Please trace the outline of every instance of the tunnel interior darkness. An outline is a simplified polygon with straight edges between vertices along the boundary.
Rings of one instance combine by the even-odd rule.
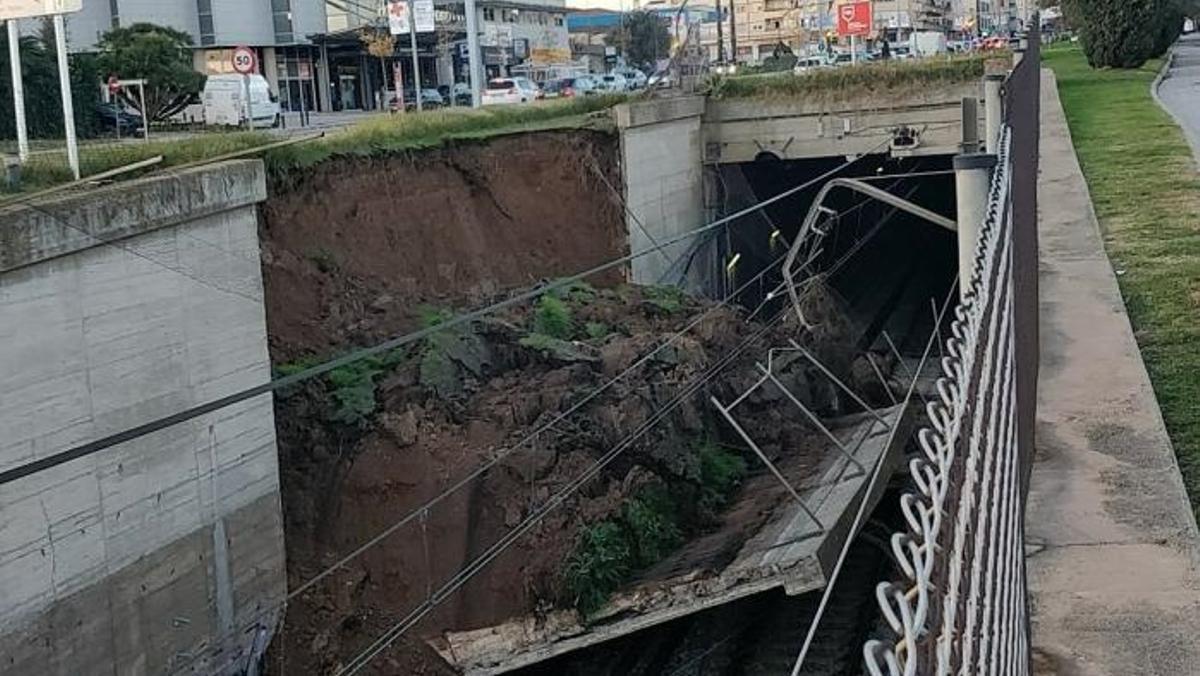
[[[957,243],[955,233],[867,196],[844,189],[834,189],[822,205],[830,209],[819,223],[825,234],[811,270],[828,273],[829,285],[844,299],[852,317],[862,330],[859,349],[869,348],[886,328],[905,354],[921,353],[934,321],[933,303],[941,306],[957,277]],[[722,261],[738,260],[725,279],[727,291],[742,287],[786,254],[824,180],[753,213],[734,220],[718,235],[717,245]],[[872,178],[872,184],[951,219],[955,216],[955,190],[951,156],[896,158],[885,155],[865,156],[836,174],[841,177]],[[846,165],[843,157],[780,161],[766,156],[755,162],[719,166],[717,178],[721,215],[732,214]],[[759,284],[753,283],[737,298],[742,304],[755,308],[782,279],[773,268]]]

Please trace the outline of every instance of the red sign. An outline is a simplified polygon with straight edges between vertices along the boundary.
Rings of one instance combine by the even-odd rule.
[[[837,32],[839,36],[867,36],[872,32],[873,18],[872,3],[868,1],[858,1],[842,4],[837,7]]]
[[[238,46],[233,50],[231,58],[233,68],[235,72],[245,75],[256,72],[257,60],[254,50],[246,46]]]

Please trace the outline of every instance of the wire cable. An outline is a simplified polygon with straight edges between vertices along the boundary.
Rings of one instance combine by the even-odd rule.
[[[456,316],[434,326],[427,327],[329,360],[293,374],[269,381],[140,425],[47,456],[0,473],[0,486],[172,426],[282,388],[286,388],[327,373],[356,361],[414,343],[436,333],[468,324],[490,314],[528,302],[546,294],[615,268],[669,246],[715,229],[829,179],[886,144],[886,140],[869,151],[818,176],[740,211],[662,241],[658,244],[608,261],[576,274],[524,290],[503,300]]]
[[[864,492],[846,539],[841,548],[835,565],[828,579],[815,615],[807,633],[791,672],[791,676],[798,676],[808,653],[852,543],[865,518],[868,501],[882,473],[885,454],[881,454],[877,459],[868,484]],[[957,279],[950,287],[934,327],[931,331],[920,363],[922,367],[929,358],[934,344],[939,341],[941,327],[958,287]],[[913,376],[904,400],[905,410],[911,405],[916,389],[918,378]],[[891,432],[893,439],[901,424],[899,419]],[[893,442],[889,439],[888,447]]]
[[[356,673],[409,629],[431,612],[444,600],[460,588],[552,511],[565,503],[566,499],[598,474],[684,401],[730,365],[738,355],[768,333],[787,312],[785,307],[759,330],[752,334],[650,416],[629,435],[619,442],[578,476],[484,552],[471,561],[427,599],[341,668],[334,676],[350,676]]]
[[[417,519],[500,463],[518,450],[561,423],[623,379],[654,359],[657,355],[675,343],[721,308],[726,307],[783,261],[786,255],[785,251],[766,268],[717,303],[707,308],[679,330],[664,340],[621,372],[600,385],[564,411],[527,434],[517,442],[508,445],[459,480],[422,504],[300,585],[286,593],[282,599],[259,610],[242,623],[243,627],[285,607],[288,603],[387,538],[406,525]],[[763,301],[756,310],[747,317],[747,321],[753,318],[767,301]],[[202,655],[197,656],[181,666],[186,666]]]

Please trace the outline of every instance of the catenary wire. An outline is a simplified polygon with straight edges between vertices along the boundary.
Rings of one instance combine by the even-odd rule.
[[[885,457],[881,455],[876,461],[870,480],[864,492],[846,539],[841,548],[834,567],[828,579],[815,615],[807,633],[791,672],[791,676],[798,676],[816,633],[854,538],[866,516],[866,509],[869,499],[881,475]],[[957,279],[951,285],[925,347],[917,372],[919,374],[925,363],[929,358],[934,344],[940,342],[940,329],[959,285]],[[917,386],[918,378],[914,376],[911,381],[905,399],[905,409],[911,404]],[[900,419],[890,432],[893,438],[900,426]]]
[[[352,676],[440,604],[446,597],[455,592],[488,564],[502,553],[555,508],[562,505],[572,493],[591,479],[686,398],[722,371],[742,351],[757,339],[766,334],[785,313],[785,309],[779,311],[764,327],[742,343],[695,382],[687,387],[634,431],[536,511],[456,574],[429,597],[337,672],[337,676]],[[729,296],[736,297],[780,261],[781,257]],[[842,552],[826,590],[832,588],[848,550],[849,539]],[[883,463],[881,457],[877,462],[868,492],[872,490],[877,480]],[[827,594],[819,607],[813,623],[814,629],[819,621],[827,600]],[[926,359],[938,333],[935,325],[926,348]],[[866,504],[865,498],[861,505],[852,532],[857,528]],[[952,286],[939,318],[939,325],[951,297],[956,286]],[[916,382],[914,378],[905,401],[911,401]],[[852,255],[840,258],[835,265],[839,269]],[[878,233],[879,228],[874,228],[865,238],[870,238]],[[893,436],[900,426],[896,424],[892,431]],[[768,298],[759,303],[759,309],[767,302]]]
[[[505,448],[445,489],[419,506],[409,511],[406,515],[286,594],[282,599],[255,612],[252,617],[242,623],[242,627],[285,607],[288,603],[390,536],[481,476],[516,451],[565,420],[637,369],[653,360],[655,356],[679,340],[720,308],[726,307],[783,261],[786,256],[786,251],[758,274],[730,293],[721,301],[707,308],[684,326],[621,372],[595,388],[567,409]],[[764,299],[746,321],[755,316],[770,299]],[[193,662],[202,655],[198,655],[176,669]]]
[[[729,366],[740,353],[769,332],[786,313],[786,307],[782,309],[759,330],[752,334],[659,409],[630,434],[603,455],[578,476],[484,552],[474,559],[428,598],[340,669],[335,676],[352,676],[435,608],[447,597],[455,592],[527,532],[550,512],[565,503],[566,499],[595,476],[629,448],[633,443],[656,425],[681,403]]]
[[[822,174],[740,211],[633,253],[607,261],[582,272],[525,290],[493,304],[460,314],[434,326],[427,327],[329,360],[293,374],[269,381],[140,425],[61,451],[0,473],[0,486],[172,426],[282,388],[289,387],[362,359],[411,344],[437,333],[470,323],[495,312],[515,306],[625,264],[666,247],[712,230],[788,197],[830,178],[885,145],[885,141],[869,151]]]

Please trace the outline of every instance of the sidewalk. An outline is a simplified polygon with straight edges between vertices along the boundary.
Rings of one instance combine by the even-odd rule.
[[[1167,435],[1103,245],[1087,188],[1073,150],[1053,74],[1044,69],[1042,91],[1041,172],[1039,180],[1041,363],[1037,423],[1037,449],[1026,519],[1027,558],[1036,673],[1069,676],[1177,676],[1200,673],[1200,578],[1195,567],[1200,539]]]

